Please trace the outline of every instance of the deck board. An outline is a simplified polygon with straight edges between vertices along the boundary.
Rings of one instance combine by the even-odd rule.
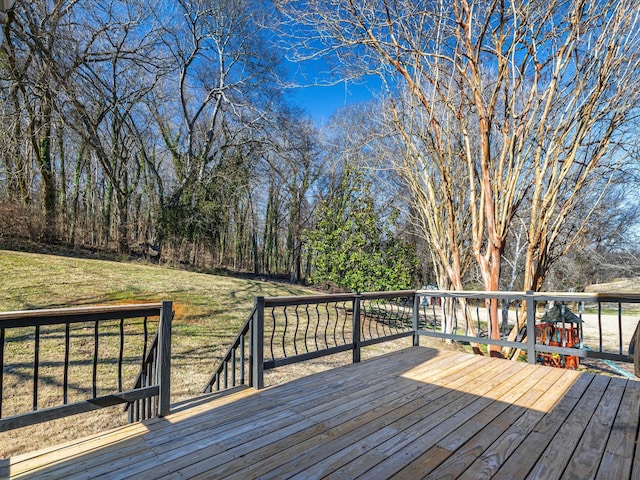
[[[640,382],[420,347],[414,347],[360,363],[334,369],[257,392],[244,388],[227,393],[198,398],[182,406],[166,418],[149,420],[62,445],[5,460],[12,478],[55,479],[92,479],[309,478],[458,478],[465,479],[496,478],[591,478],[624,479],[640,477],[640,457],[637,448]]]
[[[636,437],[634,433],[638,430],[640,402],[640,382],[628,382],[612,428],[608,443],[605,448],[605,452],[596,477],[597,479],[620,478],[625,478],[629,476],[632,466]]]

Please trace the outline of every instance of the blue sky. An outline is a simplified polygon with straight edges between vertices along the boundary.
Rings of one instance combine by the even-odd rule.
[[[361,78],[340,81],[342,77],[341,68],[336,68],[334,64],[335,60],[326,57],[296,62],[285,60],[290,82],[297,87],[290,87],[294,103],[305,110],[318,124],[322,125],[339,109],[350,104],[370,101],[381,88],[381,79],[374,75],[367,75]]]
[[[365,84],[356,84],[343,82],[336,85],[328,86],[317,86],[292,89],[296,103],[302,108],[306,110],[317,123],[321,124],[325,123],[336,110],[349,104],[370,101],[373,97],[371,90],[377,87],[376,81],[372,80]]]

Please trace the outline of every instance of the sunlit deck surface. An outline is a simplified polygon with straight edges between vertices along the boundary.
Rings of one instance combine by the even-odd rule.
[[[640,400],[640,382],[420,347],[414,347],[360,363],[338,368],[263,390],[237,389],[230,393],[195,400],[167,417],[134,424],[65,445],[13,458],[3,464],[5,476],[8,468],[12,478],[65,479],[171,478],[182,479],[209,478],[373,478],[466,478],[470,479],[575,478],[640,478],[640,460],[636,446]]]

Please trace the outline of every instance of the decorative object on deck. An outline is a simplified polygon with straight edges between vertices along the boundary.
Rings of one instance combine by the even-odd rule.
[[[536,324],[535,330],[537,343],[553,346],[559,346],[567,348],[581,348],[582,344],[581,337],[581,327],[582,319],[572,312],[569,307],[563,304],[555,304],[540,318],[540,323]],[[579,365],[579,357],[577,356],[545,352],[538,352],[537,357],[538,363],[545,365],[571,369],[577,369]]]

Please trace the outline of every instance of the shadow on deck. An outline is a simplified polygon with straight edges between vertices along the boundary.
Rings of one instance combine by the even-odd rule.
[[[196,399],[175,409],[171,415],[131,425],[74,442],[2,461],[0,473],[13,478],[63,479],[252,478],[460,478],[476,479],[565,478],[640,478],[640,461],[636,447],[640,401],[640,382],[420,347],[413,347],[367,361],[330,370],[260,391],[243,389]]]

